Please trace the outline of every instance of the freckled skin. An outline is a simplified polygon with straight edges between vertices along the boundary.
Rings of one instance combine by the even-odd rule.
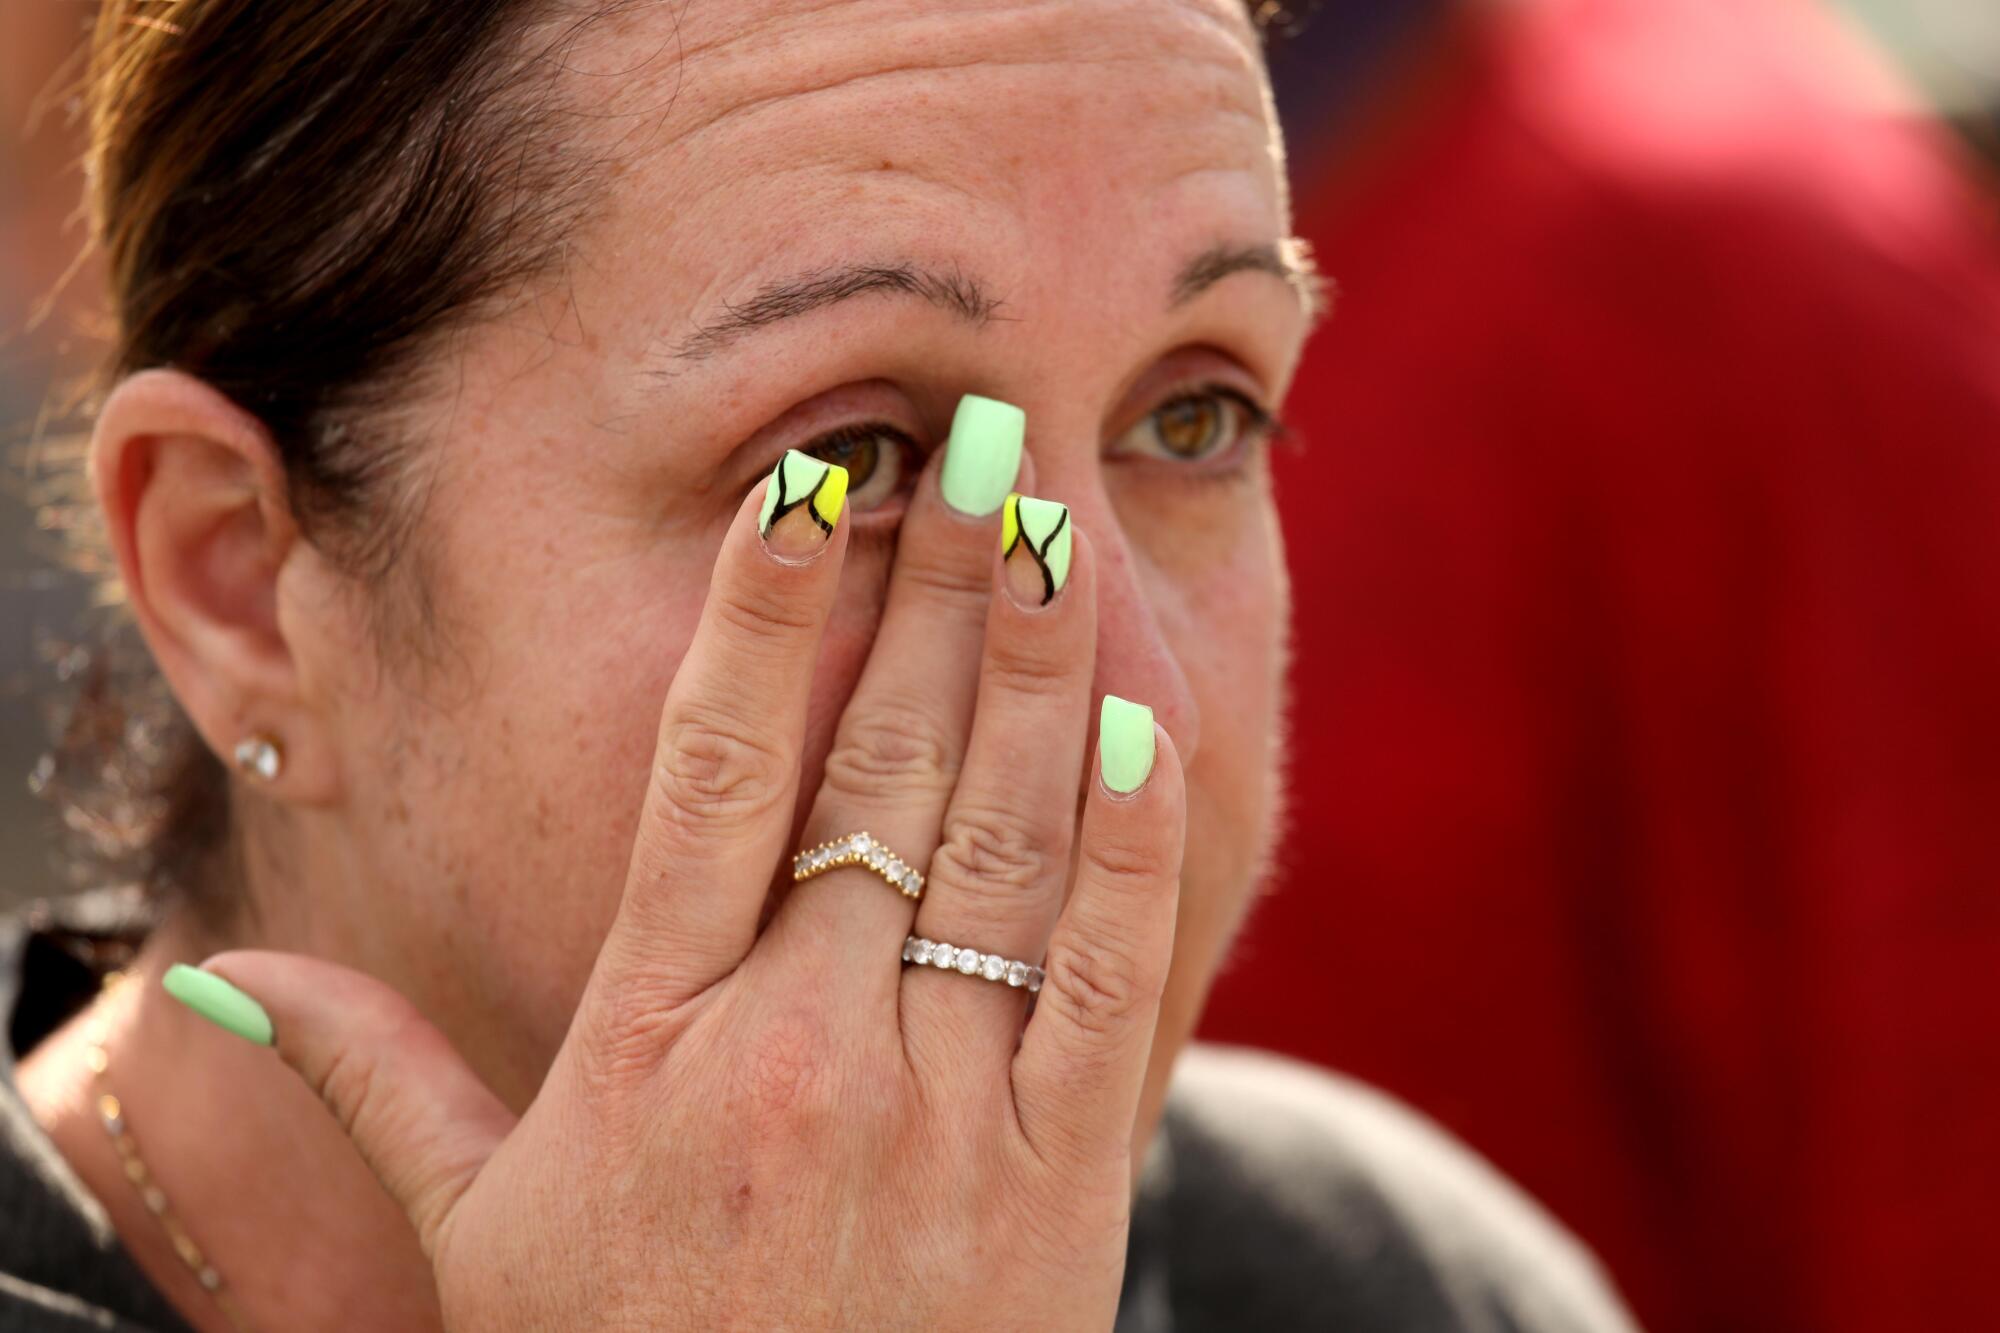
[[[1142,1124],[1155,1115],[1168,1071],[1250,895],[1270,838],[1285,587],[1264,469],[1201,479],[1166,461],[1106,458],[1105,445],[1166,398],[1162,358],[1195,355],[1200,378],[1220,364],[1275,405],[1293,371],[1306,323],[1292,294],[1266,276],[1241,275],[1178,311],[1164,300],[1177,265],[1216,240],[1267,241],[1288,234],[1287,209],[1255,42],[1235,5],[1219,0],[1024,5],[965,12],[908,0],[795,12],[774,4],[685,7],[676,49],[650,5],[591,26],[574,62],[622,67],[617,52],[663,51],[635,74],[573,91],[602,114],[576,130],[615,162],[600,205],[528,316],[476,330],[416,418],[429,427],[434,493],[422,542],[437,641],[421,657],[377,668],[365,604],[347,597],[328,615],[323,572],[287,567],[279,608],[340,753],[341,800],[250,826],[246,836],[289,870],[254,885],[268,924],[258,943],[333,957],[379,976],[417,1001],[506,1102],[524,1107],[553,1057],[619,898],[664,696],[697,618],[723,524],[794,436],[744,443],[816,395],[858,382],[935,448],[961,393],[980,392],[1026,408],[1036,493],[1063,501],[1094,544],[1101,606],[1096,688],[1151,704],[1189,762],[1190,829],[1181,928]],[[653,348],[766,281],[838,261],[905,256],[979,275],[1005,316],[977,329],[919,303],[867,297],[763,333],[701,363],[667,364]],[[815,685],[801,815],[878,619],[893,542],[859,524]]]

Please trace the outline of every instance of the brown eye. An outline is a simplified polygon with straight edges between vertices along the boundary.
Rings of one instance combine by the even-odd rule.
[[[1193,397],[1169,403],[1154,413],[1154,430],[1162,446],[1170,453],[1183,458],[1199,458],[1211,451],[1224,428],[1224,413],[1221,403],[1213,397]]]
[[[879,436],[865,435],[858,438],[835,438],[814,444],[810,451],[815,457],[840,465],[848,471],[850,491],[865,487],[876,466],[880,450]]]
[[[804,447],[803,452],[845,468],[849,474],[847,500],[859,509],[876,507],[892,498],[901,487],[907,450],[913,446],[901,432],[882,425],[859,425],[838,429]]]
[[[1238,446],[1269,437],[1278,429],[1271,415],[1237,390],[1213,386],[1173,397],[1136,423],[1112,447],[1112,453],[1191,463],[1223,458],[1233,453]]]

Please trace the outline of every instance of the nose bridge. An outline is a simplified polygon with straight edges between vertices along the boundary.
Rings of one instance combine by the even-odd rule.
[[[1067,438],[1044,438],[1040,449],[1033,441],[1038,432],[1030,426],[1036,493],[1068,505],[1077,530],[1085,534],[1095,561],[1098,607],[1098,629],[1094,695],[1112,694],[1152,707],[1156,719],[1167,731],[1184,763],[1191,760],[1199,742],[1201,718],[1189,681],[1163,623],[1154,597],[1168,592],[1124,532],[1106,487],[1105,466],[1094,424],[1073,426]]]

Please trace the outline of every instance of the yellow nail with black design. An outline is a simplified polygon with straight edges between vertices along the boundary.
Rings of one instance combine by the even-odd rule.
[[[1061,503],[1010,493],[1004,503],[1001,545],[1003,565],[1009,592],[1019,604],[1030,607],[1048,605],[1067,582],[1073,554],[1073,529],[1068,508]]]
[[[759,532],[769,547],[787,556],[804,556],[821,547],[829,539],[843,509],[849,474],[842,466],[790,449],[779,461],[768,481],[759,519]]]

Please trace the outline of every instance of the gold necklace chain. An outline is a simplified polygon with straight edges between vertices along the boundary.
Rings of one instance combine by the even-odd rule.
[[[106,1046],[107,1029],[102,1016],[92,1016],[86,1028],[87,1042],[85,1058],[98,1087],[96,1111],[122,1162],[123,1173],[136,1190],[147,1212],[158,1221],[179,1258],[239,1333],[251,1333],[251,1328],[221,1277],[174,1212],[145,1163],[126,1122],[124,1107],[117,1096],[104,1087],[108,1061]],[[123,971],[107,972],[101,988],[105,996],[128,979]]]

